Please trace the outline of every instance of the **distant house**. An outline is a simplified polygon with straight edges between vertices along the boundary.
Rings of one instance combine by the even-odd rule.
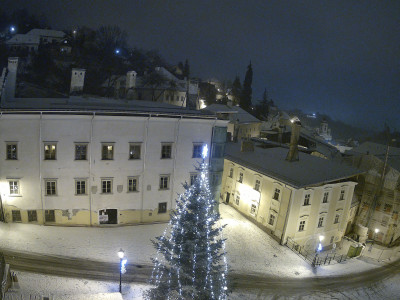
[[[33,29],[25,34],[17,34],[13,36],[13,37],[6,41],[6,45],[12,50],[26,50],[29,52],[36,52],[40,44],[53,44],[60,43],[64,38],[66,34],[63,31],[44,29]]]
[[[289,238],[310,251],[314,251],[320,236],[324,236],[323,247],[329,247],[341,240],[349,224],[348,220],[351,216],[353,194],[356,183],[356,176],[362,172],[357,169],[307,154],[299,153],[298,160],[292,161],[287,160],[288,154],[288,149],[279,147],[271,148],[265,148],[260,145],[253,145],[248,141],[244,141],[241,145],[237,143],[226,143],[224,170],[222,181],[221,196],[223,201],[232,206],[256,223],[282,244],[286,243]]]
[[[202,110],[213,112],[215,113],[218,119],[229,120],[227,131],[231,141],[235,141],[240,140],[245,138],[260,137],[260,130],[262,122],[258,119],[238,106],[225,105],[221,104],[211,104]]]
[[[189,100],[191,107],[196,107],[198,95],[198,86],[197,82],[190,80],[188,81],[179,79],[169,71],[162,67],[156,67],[153,75],[158,77],[153,81],[150,75],[139,76],[135,71],[130,71],[125,75],[113,76],[104,82],[102,86],[105,89],[111,89],[114,97],[119,98],[125,98],[128,100],[144,100],[171,104],[182,107],[187,107],[187,92],[189,95]]]
[[[378,241],[385,245],[390,245],[400,241],[400,222],[399,218],[400,204],[400,148],[396,148],[371,142],[366,142],[350,150],[345,152],[346,157],[343,159],[346,163],[365,171],[365,174],[361,176],[355,194],[361,203],[355,219],[355,223],[367,228],[368,232],[368,237]]]

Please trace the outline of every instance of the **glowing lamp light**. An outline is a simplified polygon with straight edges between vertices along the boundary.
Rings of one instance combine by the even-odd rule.
[[[322,235],[319,236],[319,241],[322,242],[324,238],[324,236]]]
[[[323,244],[319,243],[317,250],[320,251],[322,250],[322,245]]]
[[[118,50],[117,48],[115,51],[115,54],[119,54],[120,52],[119,48]]]
[[[205,159],[208,155],[208,148],[207,144],[205,144],[202,151],[202,158]]]
[[[122,247],[118,252],[118,256],[120,259],[124,258],[124,250],[123,252]]]
[[[11,32],[15,32],[16,30],[15,26],[11,26],[10,29]]]
[[[379,231],[379,229],[377,227],[375,230],[376,235]]]
[[[121,262],[121,273],[124,274],[126,273],[126,269],[127,259],[123,259]]]

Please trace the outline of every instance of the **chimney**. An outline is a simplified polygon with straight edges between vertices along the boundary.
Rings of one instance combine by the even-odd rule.
[[[5,100],[12,100],[15,98],[16,82],[19,59],[18,57],[9,57],[8,60],[8,65],[7,70],[8,68],[8,73],[5,80],[4,93]]]
[[[84,69],[73,68],[72,71],[71,77],[71,81],[70,94],[79,94],[83,92],[84,83],[85,73],[86,70]]]
[[[241,143],[241,152],[254,152],[254,143],[250,140],[242,140]]]
[[[128,71],[126,77],[126,91],[127,91],[136,87],[136,85],[137,73],[134,71]]]
[[[299,136],[301,125],[300,121],[298,118],[294,118],[290,120],[292,124],[291,125],[291,137],[290,142],[289,151],[287,155],[286,160],[290,162],[299,160],[298,149],[298,144]]]

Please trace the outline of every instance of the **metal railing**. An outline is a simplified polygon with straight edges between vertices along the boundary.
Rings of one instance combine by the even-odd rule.
[[[325,253],[321,253],[317,251],[311,251],[307,250],[292,239],[288,237],[286,244],[287,247],[300,256],[314,267],[322,265],[328,265],[332,263],[340,263],[347,260],[347,254]]]

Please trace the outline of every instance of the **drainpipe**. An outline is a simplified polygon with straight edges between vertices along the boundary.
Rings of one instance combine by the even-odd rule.
[[[143,156],[142,175],[140,179],[141,181],[141,199],[140,218],[140,223],[143,223],[143,213],[144,203],[145,183],[145,178],[146,158],[147,147],[148,137],[149,125],[149,121],[151,117],[151,115],[149,115],[146,122],[144,138],[144,146]]]
[[[1,193],[0,196],[0,221],[4,221],[2,222],[6,223],[5,214],[4,208],[2,200]],[[0,120],[2,117],[2,112],[0,112]],[[0,88],[1,90],[1,85]]]
[[[177,128],[176,126],[175,133],[175,139],[174,143],[175,145],[173,163],[173,170],[171,176],[171,192],[170,199],[171,203],[170,205],[171,209],[172,209],[174,194],[173,189],[174,191],[174,186],[176,166],[176,161],[178,146],[179,139],[180,123],[182,119],[182,115],[181,117],[178,121]]]
[[[89,206],[90,222],[90,226],[94,225],[93,224],[92,219],[92,194],[91,190],[92,184],[91,185],[92,169],[92,155],[93,143],[92,145],[93,137],[93,121],[95,116],[95,112],[94,111],[91,119],[90,136],[90,141],[89,148],[90,146],[89,159],[89,187],[88,185],[89,191]]]
[[[286,238],[286,232],[288,220],[292,206],[293,202],[294,194],[292,189],[290,189],[291,193],[290,194],[289,202],[287,212],[285,217],[285,221],[283,230],[282,235],[280,242],[281,245],[284,245]],[[285,187],[287,188],[286,184]]]
[[[42,172],[42,112],[40,112],[39,129],[39,178],[41,203],[42,211],[42,219],[44,225],[45,223],[45,213],[44,206],[43,191]]]

